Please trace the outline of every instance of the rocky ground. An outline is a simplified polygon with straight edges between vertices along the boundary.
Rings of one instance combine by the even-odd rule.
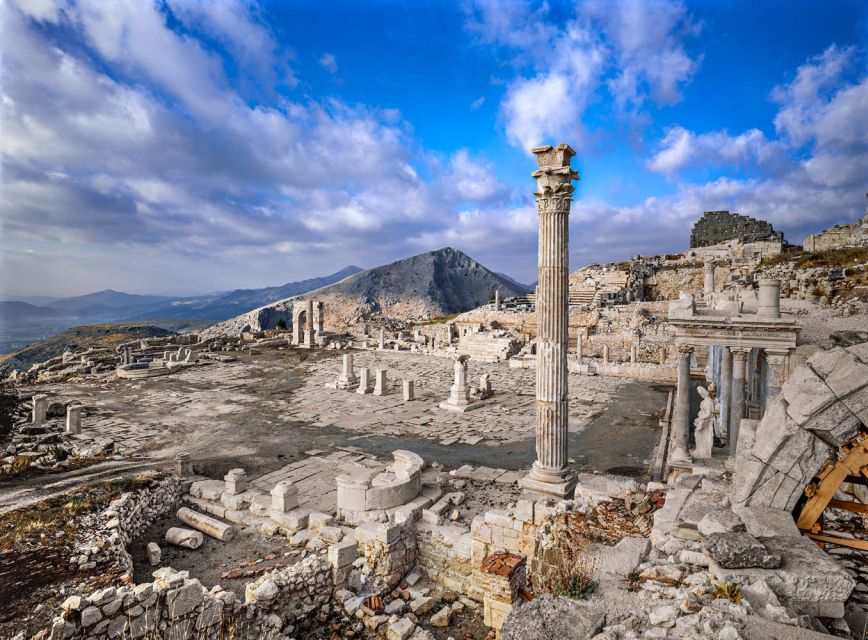
[[[436,409],[440,401],[446,398],[452,373],[451,360],[404,353],[354,352],[360,365],[387,367],[392,385],[389,396],[375,397],[324,388],[341,370],[340,352],[266,349],[255,355],[241,354],[235,362],[212,362],[146,380],[123,380],[110,373],[71,382],[27,387],[28,392],[47,393],[59,399],[84,404],[81,441],[112,445],[125,456],[114,466],[168,463],[181,451],[189,452],[198,473],[219,478],[231,468],[243,466],[251,477],[269,472],[301,459],[308,450],[330,451],[347,446],[388,458],[394,449],[411,449],[452,469],[468,463],[511,469],[525,469],[533,458],[533,374],[502,365],[470,365],[473,376],[489,371],[497,394],[489,405],[467,414],[454,414]],[[571,447],[577,451],[582,438],[586,457],[576,460],[581,469],[603,471],[626,461],[641,471],[658,440],[657,417],[665,399],[665,390],[656,385],[614,379],[571,376],[570,382],[573,417]],[[51,486],[34,478],[6,481],[0,496],[0,508],[50,494]],[[417,401],[404,404],[397,386],[401,377],[417,379]],[[46,423],[49,430],[60,431],[63,419],[57,416]],[[53,474],[51,481],[63,489],[66,473]],[[631,397],[632,405],[624,408],[621,397]],[[104,465],[95,465],[90,472],[98,474]]]

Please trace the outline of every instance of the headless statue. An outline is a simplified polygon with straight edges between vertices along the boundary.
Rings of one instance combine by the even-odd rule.
[[[700,386],[697,390],[702,399],[698,416],[694,422],[695,429],[694,433],[696,444],[693,454],[693,458],[704,459],[708,459],[712,457],[712,451],[714,435],[714,402],[711,398],[706,388]]]

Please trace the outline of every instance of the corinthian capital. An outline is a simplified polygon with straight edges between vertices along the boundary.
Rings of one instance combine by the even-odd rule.
[[[556,148],[549,145],[537,147],[532,150],[537,159],[539,169],[530,173],[537,181],[537,200],[555,198],[561,200],[565,197],[568,202],[573,190],[571,181],[579,179],[578,172],[570,167],[571,158],[575,155],[575,151],[566,144],[559,144]]]

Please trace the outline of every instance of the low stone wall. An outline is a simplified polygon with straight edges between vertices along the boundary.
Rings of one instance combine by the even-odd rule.
[[[125,493],[115,500],[102,512],[97,516],[100,526],[96,534],[76,543],[72,560],[81,569],[92,569],[102,562],[107,561],[120,567],[128,574],[132,574],[133,566],[132,559],[126,549],[130,542],[137,537],[157,519],[175,510],[182,492],[180,479],[175,476],[166,476],[155,480],[153,484],[137,492]]]
[[[155,582],[100,590],[86,597],[71,596],[63,605],[63,614],[54,620],[50,638],[56,640],[74,637],[98,640],[113,638],[138,638],[150,633],[175,640],[227,637],[243,639],[288,637],[293,635],[297,625],[330,603],[332,595],[331,565],[317,557],[310,557],[298,564],[264,575],[247,585],[244,604],[237,602],[234,593],[223,591],[218,585],[208,591],[197,579],[190,579],[186,571],[176,572],[169,568],[163,568],[155,572]]]
[[[677,382],[677,371],[674,366],[648,363],[611,363],[607,365],[600,362],[590,362],[586,360],[582,363],[575,361],[569,361],[569,372],[588,375],[592,374],[613,377],[620,377],[657,382],[673,383]]]
[[[75,573],[75,567],[69,563],[67,549],[41,546],[20,551],[14,550],[0,552],[0,609],[4,608],[14,597],[24,592],[32,591],[40,586],[60,580]]]
[[[482,601],[482,592],[473,585],[471,556],[472,538],[469,528],[451,525],[436,525],[420,522],[416,524],[417,564],[433,581],[453,591],[466,594],[476,601]]]

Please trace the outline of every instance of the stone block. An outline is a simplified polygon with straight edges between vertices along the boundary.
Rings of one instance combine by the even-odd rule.
[[[226,494],[234,495],[239,494],[247,490],[247,479],[246,472],[240,468],[230,470],[224,477],[225,487]]]
[[[534,515],[534,506],[535,502],[533,500],[523,499],[517,501],[514,513],[515,518],[519,521],[526,523],[533,523]]]
[[[308,528],[315,532],[320,532],[325,527],[329,527],[334,525],[334,517],[328,514],[317,512],[313,512],[309,513]]]
[[[336,543],[343,539],[344,535],[343,531],[340,527],[330,526],[325,526],[320,529],[318,533],[320,538],[326,543]]]
[[[298,508],[287,512],[276,512],[272,510],[271,514],[271,518],[277,522],[281,527],[289,531],[294,532],[298,531],[307,527],[310,510],[301,508]]]
[[[416,628],[416,626],[412,621],[407,618],[399,618],[394,621],[389,622],[386,634],[386,640],[407,640],[412,635]]]
[[[340,568],[352,564],[358,556],[358,548],[357,543],[353,540],[347,540],[330,545],[327,552],[328,561],[336,568]]]
[[[277,483],[271,491],[271,507],[274,511],[281,512],[291,511],[299,506],[298,497],[298,489],[291,481],[285,480]]]
[[[714,533],[706,537],[704,541],[704,549],[715,562],[723,568],[734,569],[749,568],[754,567],[772,569],[779,567],[781,563],[781,554],[770,553],[758,539],[746,532],[730,532],[728,533]]]
[[[225,482],[217,480],[205,480],[192,482],[189,492],[194,497],[212,501],[217,501],[225,490]]]

